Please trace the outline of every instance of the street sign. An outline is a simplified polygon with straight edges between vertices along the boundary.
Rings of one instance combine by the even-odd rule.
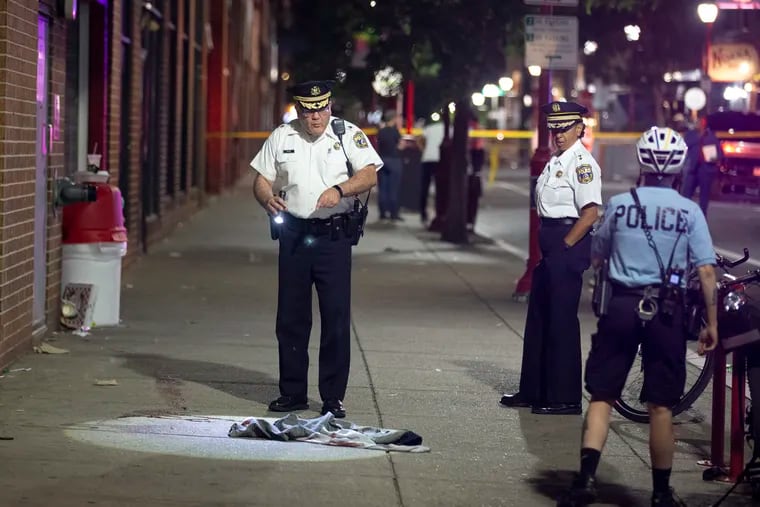
[[[578,19],[573,16],[551,16],[529,15],[524,17],[525,33],[525,62],[526,66],[536,65],[548,70],[555,69],[575,69],[578,65]]]
[[[558,6],[577,7],[579,2],[576,0],[524,0],[525,5],[537,5]]]

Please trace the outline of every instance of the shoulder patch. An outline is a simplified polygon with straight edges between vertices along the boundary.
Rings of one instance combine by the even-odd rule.
[[[590,164],[583,164],[576,167],[576,173],[578,182],[582,184],[587,184],[593,181],[593,172],[592,168]]]
[[[358,131],[352,137],[353,141],[357,148],[366,148],[368,147],[368,143],[366,138],[362,132]]]

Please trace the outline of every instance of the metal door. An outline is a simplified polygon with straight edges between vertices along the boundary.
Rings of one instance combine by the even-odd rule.
[[[38,20],[38,52],[36,88],[36,162],[34,204],[34,237],[33,260],[33,325],[37,327],[44,323],[46,306],[47,250],[46,244],[47,236],[47,214],[48,210],[47,187],[49,145],[48,106],[49,46],[49,19],[39,15]]]

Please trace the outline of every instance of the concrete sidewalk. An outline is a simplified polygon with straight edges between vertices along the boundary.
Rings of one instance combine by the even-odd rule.
[[[373,225],[354,253],[352,370],[346,399],[347,419],[358,424],[407,429],[422,435],[431,453],[407,454],[227,438],[230,423],[251,416],[278,417],[267,411],[267,403],[277,395],[277,348],[273,330],[276,304],[276,244],[269,239],[267,221],[245,186],[204,210],[123,275],[122,327],[96,329],[86,338],[62,333],[48,338],[53,345],[70,350],[66,355],[29,355],[16,362],[6,376],[0,380],[0,437],[14,437],[0,442],[0,506],[32,505],[265,506],[287,505],[396,506],[551,506],[577,466],[581,416],[533,416],[529,410],[506,409],[497,404],[501,393],[518,385],[525,306],[510,299],[515,283],[525,264],[484,239],[464,248],[440,242],[437,235],[422,231],[411,214],[401,227]],[[600,470],[600,505],[649,506],[650,474],[648,464],[647,427],[616,418]],[[703,482],[696,462],[709,452],[709,391],[677,429],[680,439],[672,483],[690,506],[710,506],[728,486]],[[321,405],[315,384],[319,320],[315,307],[310,372],[311,418]],[[582,321],[585,344],[595,323],[584,300]],[[723,505],[750,505],[744,488]],[[116,380],[117,386],[95,386],[97,380]]]

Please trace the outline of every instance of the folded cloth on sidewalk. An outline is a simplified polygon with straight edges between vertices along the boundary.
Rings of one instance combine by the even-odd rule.
[[[294,414],[289,414],[282,418],[272,421],[262,418],[248,418],[240,423],[234,423],[228,433],[228,437],[250,437],[284,441],[299,441],[327,445],[389,451],[412,452],[429,452],[429,448],[422,445],[422,437],[413,432],[405,430],[360,426],[348,421],[336,419],[331,412],[313,419],[303,419]]]

